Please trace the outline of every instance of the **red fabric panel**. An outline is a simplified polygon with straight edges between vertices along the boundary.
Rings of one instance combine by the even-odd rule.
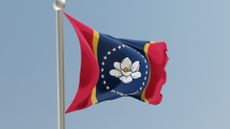
[[[150,63],[151,72],[150,73],[150,78],[151,76],[149,83],[145,92],[145,97],[151,105],[152,104],[159,104],[161,101],[162,100],[161,89],[163,85],[166,81],[166,74],[165,67],[167,63],[168,59],[168,57],[166,53],[167,51],[167,47],[165,43],[163,42],[159,43],[150,44],[148,52],[148,56]]]
[[[82,109],[92,105],[91,98],[92,91],[95,86],[96,86],[99,76],[99,68],[97,60],[93,52],[93,30],[76,20],[71,17],[67,14],[65,12],[65,15],[68,19],[72,25],[76,32],[80,43],[81,49],[81,63],[80,80],[78,90],[76,95],[73,101],[67,110],[66,113]]]

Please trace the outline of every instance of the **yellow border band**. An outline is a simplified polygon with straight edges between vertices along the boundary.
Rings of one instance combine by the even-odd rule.
[[[100,36],[98,32],[94,30],[93,35],[93,49],[95,57],[98,59],[98,51],[96,50],[98,50],[99,36]],[[93,89],[91,97],[92,104],[96,104],[98,101],[96,97],[96,85]]]
[[[96,104],[98,102],[96,96],[96,85],[93,89],[91,97],[92,104]]]
[[[151,77],[151,65],[149,68],[149,77],[148,82],[142,94],[141,93],[141,98],[145,103],[149,103],[145,96],[145,93]],[[148,62],[150,62],[149,59],[148,55],[149,47],[151,43],[156,43],[154,41],[150,41],[150,43],[146,43],[144,47],[144,52],[147,58]]]
[[[93,37],[93,47],[94,53],[96,57],[97,59],[98,57],[98,52],[97,54],[98,47],[99,37],[99,33],[98,32],[94,30],[93,34],[94,32]]]

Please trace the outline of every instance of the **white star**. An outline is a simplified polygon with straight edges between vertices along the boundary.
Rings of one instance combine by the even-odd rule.
[[[108,86],[106,86],[106,89],[109,90],[111,88]]]
[[[116,51],[116,48],[113,48],[112,51]]]
[[[109,55],[112,53],[109,51],[106,53]]]
[[[146,63],[147,61],[145,58],[144,62]]]
[[[148,71],[146,71],[145,74],[148,74]]]
[[[145,80],[148,78],[144,77],[144,81]]]
[[[142,90],[142,87],[140,87],[140,90]]]
[[[144,86],[145,84],[143,81],[142,85]]]
[[[121,46],[118,46],[118,49],[121,49]]]
[[[102,73],[101,78],[104,78],[104,75]]]
[[[105,69],[101,68],[101,72],[105,71],[103,70]]]
[[[102,61],[102,65],[105,65],[104,61],[103,63]]]
[[[106,84],[106,81],[104,79],[103,84]]]
[[[104,56],[104,60],[108,59],[107,58],[107,56]]]
[[[122,46],[123,47],[125,47],[124,43]]]
[[[148,68],[148,65],[146,65],[146,68]]]

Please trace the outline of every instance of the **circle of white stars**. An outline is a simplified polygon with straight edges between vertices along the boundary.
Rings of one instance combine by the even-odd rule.
[[[116,94],[120,96],[124,96],[135,95],[139,93],[141,91],[142,91],[146,84],[145,81],[146,83],[148,72],[148,64],[146,58],[139,52],[137,53],[141,55],[144,61],[146,70],[145,69],[144,80],[141,84],[141,85],[138,90],[135,91],[131,93],[126,94],[119,91],[117,91],[113,89],[110,89],[112,88],[108,85],[106,80],[105,79],[104,71],[105,71],[104,69],[105,63],[108,58],[111,54],[116,52],[117,51],[121,50],[121,49],[126,47],[129,48],[130,48],[129,46],[122,44],[124,45],[120,45],[116,47],[115,47],[105,53],[107,54],[103,56],[103,61],[101,63],[102,66],[100,70],[101,72],[101,77],[103,85],[105,85],[106,90],[110,91],[112,93]]]

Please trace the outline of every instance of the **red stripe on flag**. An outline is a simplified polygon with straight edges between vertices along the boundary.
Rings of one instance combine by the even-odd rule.
[[[93,51],[93,30],[85,25],[76,20],[67,14],[65,12],[65,15],[68,19],[72,25],[76,32],[80,43],[81,49],[81,63],[80,80],[78,90],[76,95],[73,101],[67,110],[66,113],[82,109],[88,107],[92,105],[91,97],[92,91],[94,87],[97,83],[99,76],[99,66],[96,58]]]
[[[168,59],[168,57],[166,53],[167,51],[167,47],[165,43],[163,42],[159,43],[156,43],[150,44],[148,51],[148,57],[150,64],[151,71],[150,72],[150,77],[149,83],[145,92],[145,99],[151,104],[158,104],[161,102],[162,98],[161,91],[163,84],[165,84],[166,80],[166,74],[165,67],[167,63]]]

